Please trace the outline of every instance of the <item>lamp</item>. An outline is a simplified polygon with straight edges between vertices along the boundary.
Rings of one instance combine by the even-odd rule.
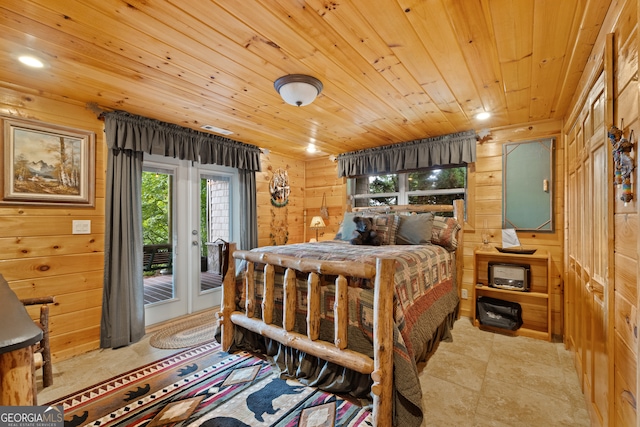
[[[317,79],[311,76],[299,74],[291,74],[278,78],[274,83],[274,87],[286,103],[297,106],[305,106],[313,102],[323,89],[323,84]]]
[[[316,233],[316,241],[318,241],[318,237],[319,229],[322,229],[326,227],[326,226],[321,216],[314,216],[311,221],[310,227],[311,229],[315,229]]]

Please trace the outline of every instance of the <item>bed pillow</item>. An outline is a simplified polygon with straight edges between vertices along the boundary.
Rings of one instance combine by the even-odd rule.
[[[391,214],[375,214],[363,212],[345,212],[342,222],[334,240],[350,241],[356,228],[356,224],[352,219],[356,216],[367,217],[372,218],[373,226],[380,237],[382,245],[388,245],[395,244],[396,234],[398,226],[398,216]]]
[[[417,245],[430,244],[431,242],[434,217],[431,213],[424,214],[402,215],[398,216],[399,220],[398,230],[396,234],[396,245]]]
[[[353,232],[356,228],[356,225],[352,219],[356,216],[356,212],[345,212],[342,222],[336,235],[333,240],[340,240],[349,241],[352,237]]]
[[[397,215],[391,214],[377,214],[373,215],[369,214],[363,214],[362,216],[373,217],[373,227],[380,237],[382,245],[394,245],[396,241],[396,234],[398,229],[399,219]]]
[[[457,234],[461,227],[455,218],[451,217],[435,216],[433,222],[431,241],[434,244],[440,245],[449,251],[455,251],[458,245]]]

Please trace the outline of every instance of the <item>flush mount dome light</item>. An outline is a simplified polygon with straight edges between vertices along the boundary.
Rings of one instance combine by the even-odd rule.
[[[323,88],[323,84],[317,79],[311,76],[299,74],[290,74],[277,79],[274,83],[274,87],[286,103],[296,106],[305,106],[314,101],[316,97],[320,94]]]
[[[44,66],[44,62],[38,58],[32,55],[22,55],[18,57],[18,60],[23,64],[33,68],[43,68]]]

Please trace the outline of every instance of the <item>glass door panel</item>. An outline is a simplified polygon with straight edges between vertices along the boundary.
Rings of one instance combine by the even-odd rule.
[[[142,191],[142,208],[145,261],[145,308],[146,324],[150,325],[195,312],[220,306],[222,271],[220,263],[220,243],[232,241],[239,233],[239,225],[234,216],[238,209],[238,200],[232,196],[238,184],[238,173],[234,169],[212,165],[194,165],[190,162],[158,156],[145,156]],[[152,288],[152,279],[159,283]]]
[[[143,274],[145,309],[146,323],[151,324],[166,320],[184,314],[186,310],[185,300],[181,296],[181,289],[174,273],[179,270],[176,263],[176,236],[175,223],[176,219],[175,210],[176,202],[177,168],[168,165],[145,163],[142,178],[142,221],[143,243]]]

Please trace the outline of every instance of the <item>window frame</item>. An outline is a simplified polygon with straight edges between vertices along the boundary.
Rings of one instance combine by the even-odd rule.
[[[457,165],[437,166],[415,170],[392,173],[384,173],[367,175],[365,176],[351,177],[347,179],[347,194],[353,206],[355,206],[355,201],[386,197],[395,197],[397,201],[397,205],[409,205],[409,198],[412,196],[432,196],[454,194],[461,194],[466,204],[468,204],[469,184],[469,179],[470,169],[468,164],[461,164]],[[421,172],[428,172],[436,170],[449,169],[454,168],[465,168],[465,187],[456,188],[425,190],[408,190],[409,186],[408,178],[410,173]],[[398,192],[376,193],[356,193],[356,182],[357,178],[382,176],[385,175],[397,175],[398,183]]]

